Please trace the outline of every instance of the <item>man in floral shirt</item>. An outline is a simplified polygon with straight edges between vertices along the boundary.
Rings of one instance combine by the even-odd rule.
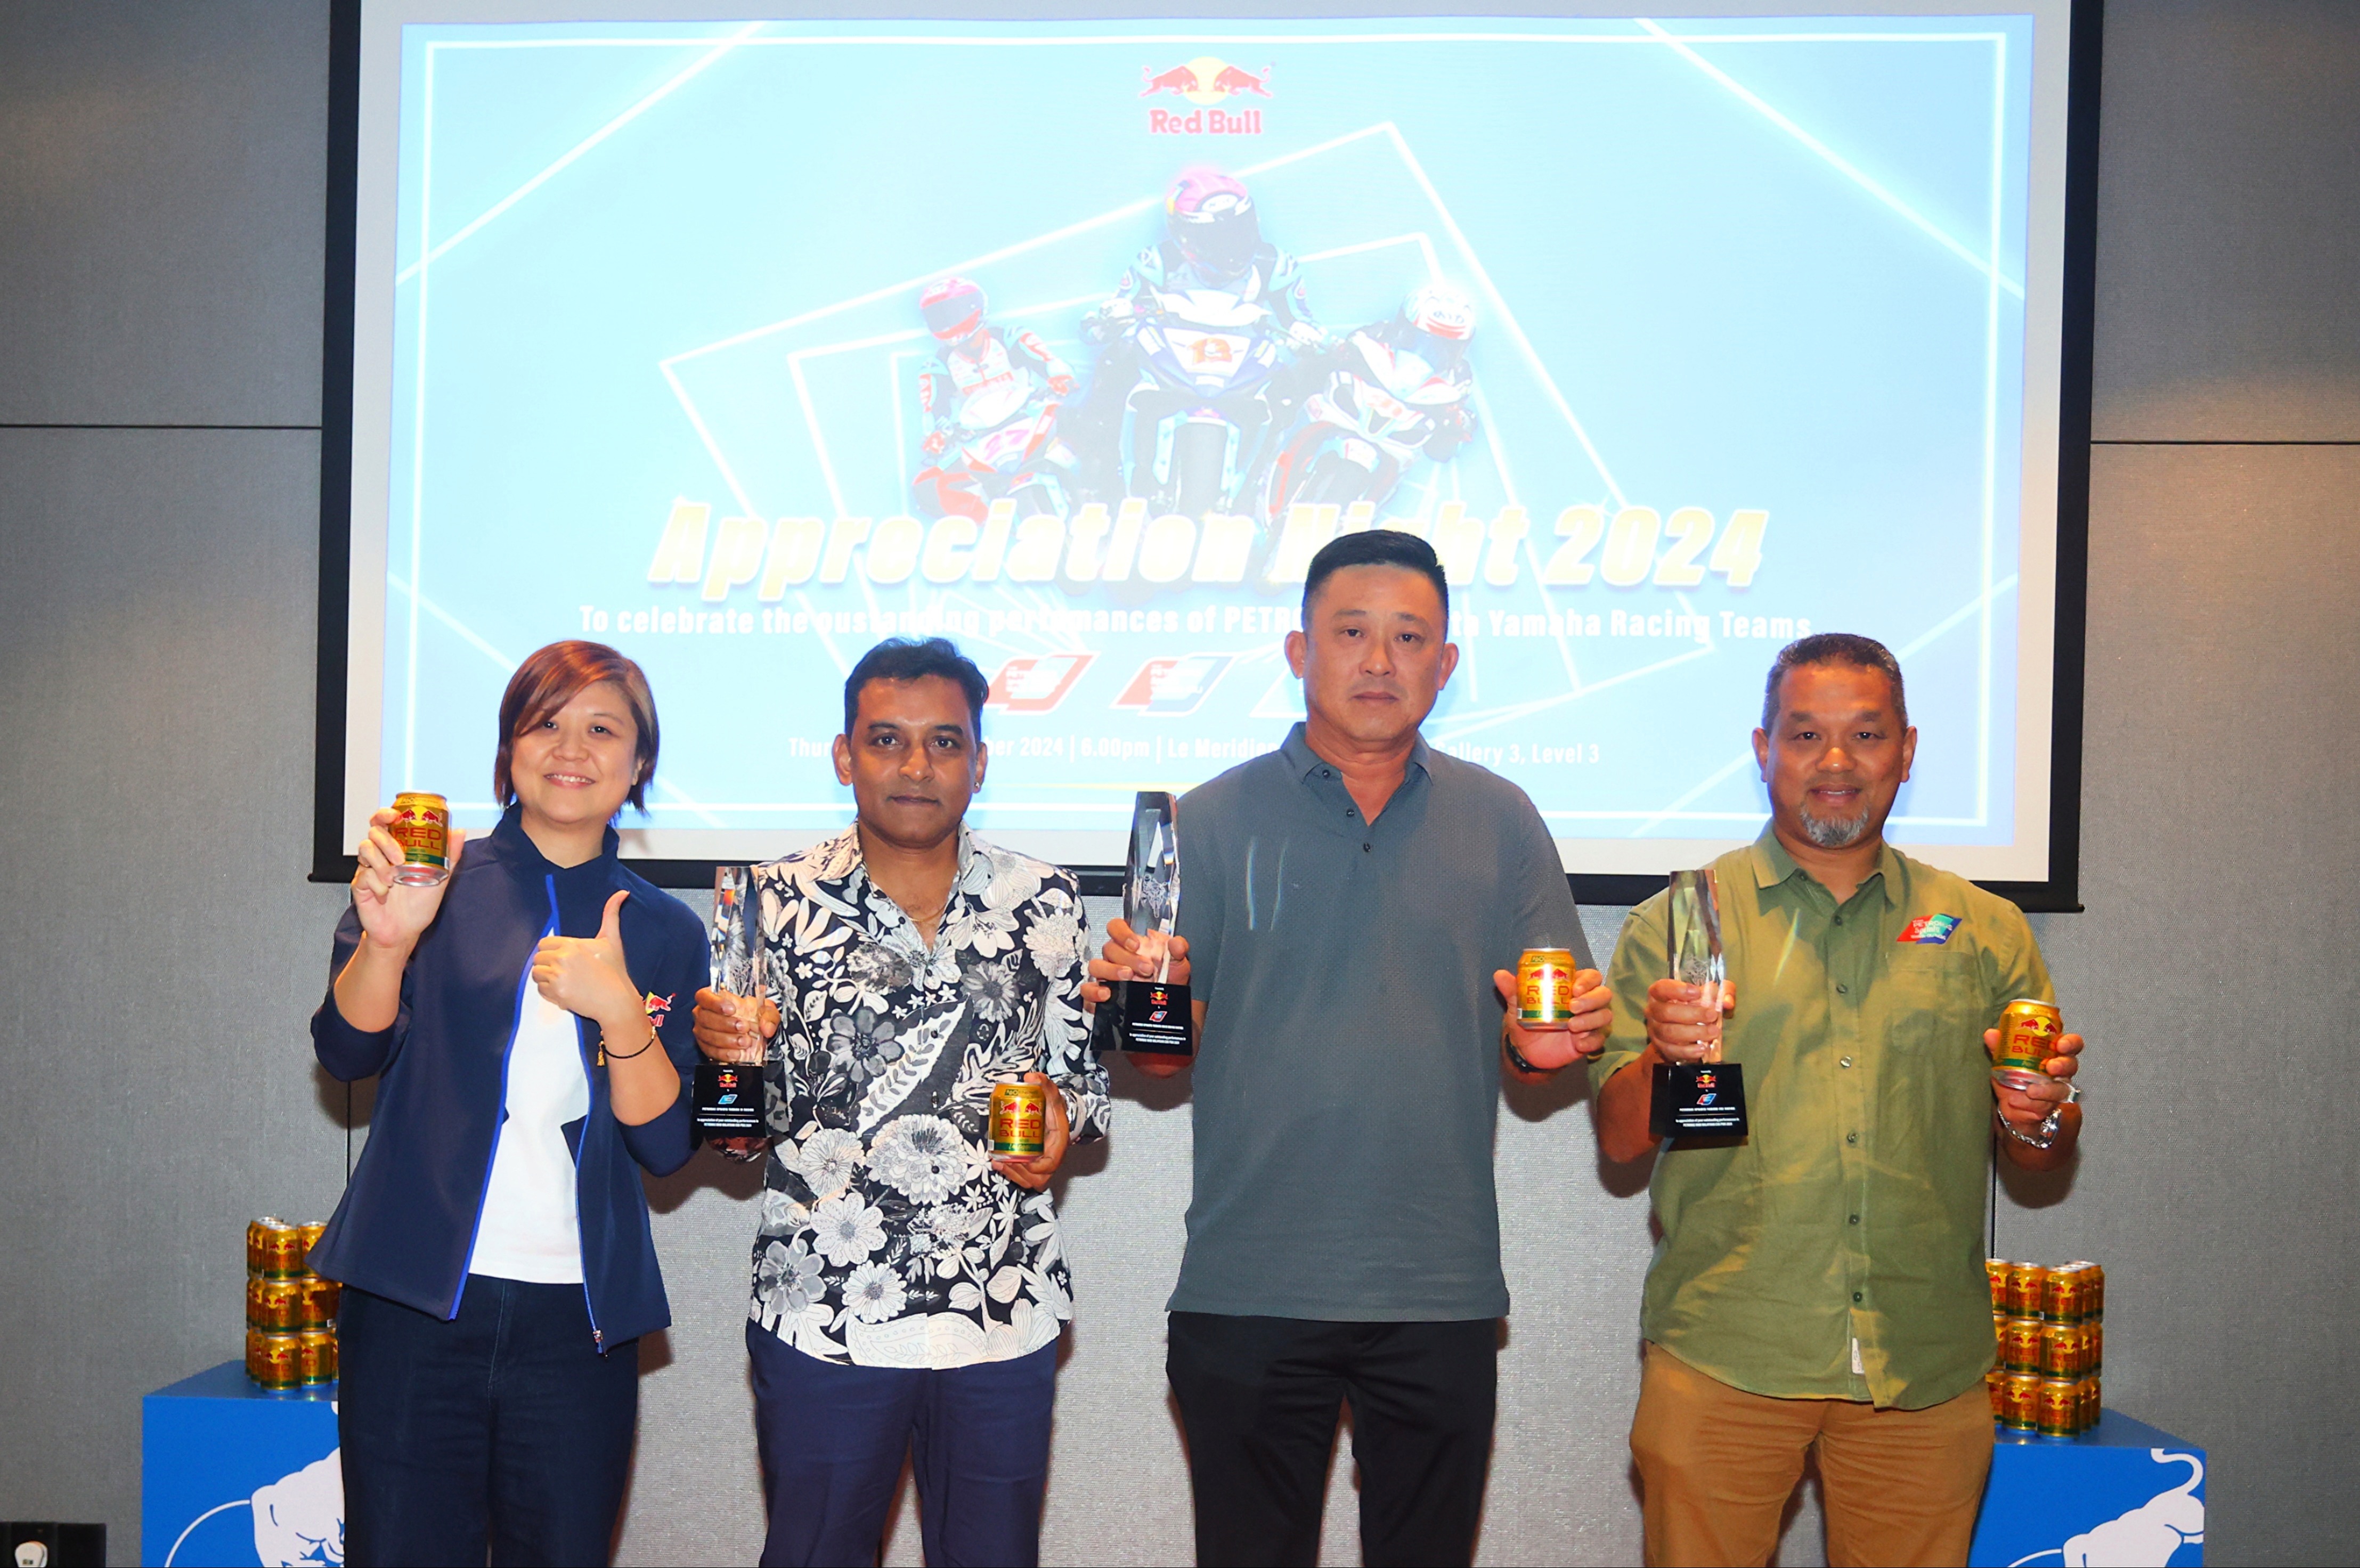
[[[978,735],[987,682],[949,642],[893,640],[871,649],[846,682],[847,726],[835,749],[838,779],[853,786],[859,820],[837,839],[758,868],[770,992],[760,1009],[772,1149],[767,1168],[748,1334],[770,1520],[764,1563],[873,1562],[904,1455],[912,1443],[928,1562],[1035,1563],[1059,1334],[1072,1303],[1048,1183],[1070,1140],[1103,1137],[1109,1114],[1106,1081],[1080,1013],[1084,931],[1078,887],[1071,874],[978,840],[961,821],[988,759]],[[991,1086],[1018,1080],[1050,1085],[1047,1148],[1035,1158],[993,1158],[987,1149]],[[726,993],[698,995],[697,1038],[713,1056],[751,1055],[758,1046]]]

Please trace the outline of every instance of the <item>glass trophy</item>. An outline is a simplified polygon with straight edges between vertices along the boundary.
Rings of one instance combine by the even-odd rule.
[[[1720,1008],[1726,975],[1712,870],[1705,869],[1670,873],[1667,951],[1670,977],[1701,988],[1699,1005],[1715,1011],[1711,1037],[1702,1059],[1693,1062],[1660,1062],[1654,1066],[1649,1134],[1659,1140],[1684,1137],[1743,1138],[1749,1129],[1741,1064],[1723,1061]]]
[[[1124,918],[1136,935],[1140,951],[1160,964],[1157,977],[1114,982],[1110,1000],[1097,1009],[1093,1040],[1102,1052],[1112,1048],[1152,1054],[1192,1055],[1190,988],[1169,980],[1170,948],[1179,905],[1175,796],[1166,791],[1142,791],[1137,794],[1124,889]]]
[[[759,887],[749,866],[717,866],[711,948],[715,985],[738,997],[739,1014],[757,1025],[765,987]],[[693,1117],[695,1127],[708,1140],[759,1139],[765,1135],[762,1061],[723,1062],[700,1054],[694,1079]]]

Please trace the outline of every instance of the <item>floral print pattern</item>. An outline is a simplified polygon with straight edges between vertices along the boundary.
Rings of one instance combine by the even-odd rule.
[[[961,833],[959,871],[931,951],[910,919],[865,874],[855,829],[826,844],[757,869],[770,985],[783,1025],[765,1070],[770,1149],[748,1315],[804,1352],[840,1364],[940,1368],[1021,1356],[1052,1342],[1073,1306],[1050,1193],[1020,1189],[990,1168],[987,1127],[991,1084],[1041,1071],[1062,1093],[1076,1142],[1105,1136],[1109,1113],[1106,1073],[1091,1050],[1079,996],[1086,940],[1077,886],[1069,874]]]

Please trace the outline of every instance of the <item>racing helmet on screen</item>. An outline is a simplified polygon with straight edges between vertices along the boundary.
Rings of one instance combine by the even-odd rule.
[[[1260,240],[1258,218],[1246,187],[1235,178],[1214,170],[1198,169],[1183,172],[1169,190],[1166,205],[1169,234],[1186,259],[1211,278],[1227,281],[1246,272]]]
[[[1475,306],[1465,295],[1445,286],[1430,283],[1415,289],[1404,301],[1393,335],[1396,345],[1416,354],[1437,371],[1451,369],[1461,361],[1475,327]]]
[[[988,307],[987,297],[978,284],[953,275],[928,286],[921,295],[920,307],[929,330],[937,340],[946,343],[961,343],[981,328]]]

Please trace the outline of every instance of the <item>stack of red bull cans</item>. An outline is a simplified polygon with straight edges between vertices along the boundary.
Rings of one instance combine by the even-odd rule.
[[[338,1376],[338,1348],[335,1327],[342,1287],[311,1272],[307,1257],[325,1228],[324,1221],[294,1225],[272,1215],[253,1220],[246,1230],[246,1369],[252,1380],[268,1389],[333,1384]]]
[[[1985,1377],[1995,1421],[2005,1429],[2064,1440],[2095,1427],[2100,1418],[2103,1337],[2104,1273],[2097,1263],[2081,1259],[2053,1267],[1994,1258],[1986,1260],[1997,1345],[1996,1364]]]

